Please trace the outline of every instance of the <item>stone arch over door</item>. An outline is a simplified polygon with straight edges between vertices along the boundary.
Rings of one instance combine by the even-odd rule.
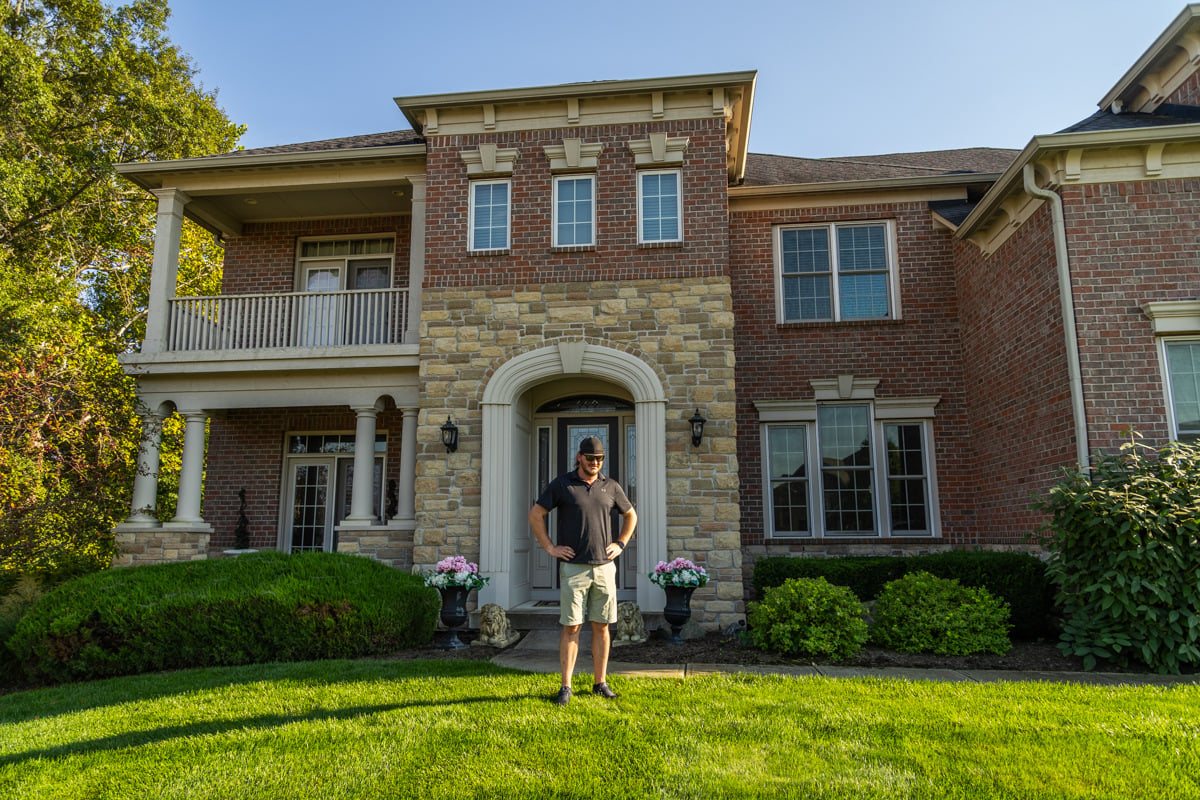
[[[640,498],[638,505],[638,574],[645,577],[659,560],[667,558],[665,398],[662,383],[652,368],[641,359],[619,350],[580,341],[569,341],[523,353],[500,366],[489,380],[483,396],[480,552],[482,567],[493,579],[480,593],[480,603],[496,603],[508,609],[526,599],[514,580],[514,545],[519,537],[529,537],[527,517],[530,498],[526,489],[528,469],[527,431],[522,430],[520,400],[530,388],[548,381],[575,376],[600,378],[625,388],[633,398],[637,430],[636,465]],[[643,578],[637,585],[637,602],[644,611],[660,611],[665,601],[662,591]]]

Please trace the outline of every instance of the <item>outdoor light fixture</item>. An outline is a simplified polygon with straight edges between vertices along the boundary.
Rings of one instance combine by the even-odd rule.
[[[459,434],[459,429],[448,415],[446,423],[440,426],[442,441],[446,448],[448,453],[452,453],[457,450]]]
[[[689,420],[691,431],[691,439],[692,445],[698,447],[702,440],[704,426],[707,421],[701,414],[697,407],[694,415]]]

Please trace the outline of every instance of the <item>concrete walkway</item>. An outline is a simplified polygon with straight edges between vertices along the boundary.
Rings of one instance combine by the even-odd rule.
[[[1200,684],[1200,675],[1179,676],[1086,672],[893,668],[844,667],[819,665],[805,666],[766,666],[689,663],[667,664],[640,664],[621,660],[621,647],[613,647],[608,670],[609,676],[677,678],[719,673],[769,674],[798,676],[899,678],[914,681],[974,682],[1066,682],[1096,685],[1145,685],[1168,686],[1179,684]],[[559,630],[542,629],[528,632],[520,642],[490,660],[498,665],[531,672],[554,674],[559,673],[558,652]],[[580,635],[580,652],[575,671],[576,675],[589,675],[593,672],[590,651],[590,631],[585,629]]]

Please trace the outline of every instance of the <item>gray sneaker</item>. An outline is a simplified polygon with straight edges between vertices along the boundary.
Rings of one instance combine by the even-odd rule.
[[[593,686],[592,692],[607,699],[615,699],[619,696],[610,688],[606,682],[601,682]]]
[[[570,702],[572,695],[572,689],[568,686],[562,686],[552,702],[556,705],[565,706]]]

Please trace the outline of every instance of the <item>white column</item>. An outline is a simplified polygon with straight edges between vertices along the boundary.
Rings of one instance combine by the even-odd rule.
[[[407,344],[419,343],[419,338],[425,259],[425,232],[426,222],[425,177],[409,177],[412,188],[409,274],[408,318],[404,341]]]
[[[416,445],[417,425],[419,409],[414,407],[404,407],[402,411],[402,431],[396,520],[413,521],[415,517],[415,497]]]
[[[205,457],[205,427],[208,416],[202,411],[180,411],[185,421],[185,433],[176,516],[170,521],[174,523],[204,523],[200,513]]]
[[[665,606],[665,593],[645,578],[660,560],[667,560],[668,553],[667,532],[666,434],[666,402],[658,400],[635,402],[636,442],[636,458],[638,481],[638,499],[637,554],[639,578],[637,589],[637,602],[644,611],[658,612]]]
[[[158,207],[145,338],[142,347],[142,354],[161,352],[166,349],[169,323],[169,301],[176,290],[184,206],[190,199],[186,194],[176,189],[160,189],[153,192],[158,198]]]
[[[346,518],[347,522],[368,524],[376,520],[376,514],[372,507],[373,502],[374,448],[375,447],[377,410],[375,406],[353,408],[357,415],[356,426],[354,468],[350,515]]]
[[[132,523],[157,525],[156,508],[158,477],[160,466],[160,449],[162,429],[162,417],[153,413],[147,413],[142,417],[143,429],[136,474],[134,480],[131,514],[125,522]]]

